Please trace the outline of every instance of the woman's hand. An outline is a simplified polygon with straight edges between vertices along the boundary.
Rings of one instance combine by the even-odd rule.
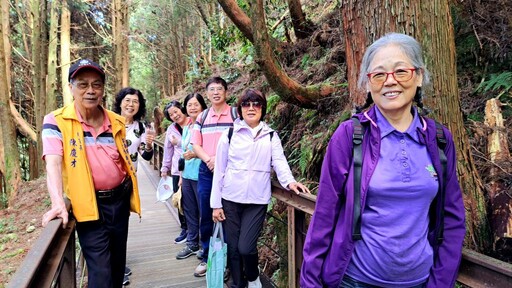
[[[147,150],[151,150],[153,146],[152,145],[155,138],[155,135],[150,133],[146,133],[146,140],[145,138],[146,148],[150,147],[148,148],[151,148]]]
[[[310,190],[305,186],[302,183],[298,182],[293,182],[288,185],[288,188],[293,191],[297,194],[300,194],[300,192],[310,194]]]
[[[191,150],[186,150],[182,155],[185,160],[189,160],[195,158],[197,158],[196,154]]]
[[[161,172],[161,177],[165,179],[166,179],[167,175],[168,176],[167,172]]]
[[[224,212],[222,208],[214,208],[213,211],[213,220],[215,223],[224,221],[226,219],[225,216]]]
[[[171,144],[175,146],[176,145],[177,145],[179,140],[173,135],[171,137],[170,143],[171,141]]]

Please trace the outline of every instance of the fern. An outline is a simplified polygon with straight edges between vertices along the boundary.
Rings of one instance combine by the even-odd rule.
[[[476,89],[476,91],[485,92],[492,91],[499,92],[498,98],[505,93],[512,89],[512,71],[506,71],[499,74],[491,74],[489,80],[483,81],[480,84]]]

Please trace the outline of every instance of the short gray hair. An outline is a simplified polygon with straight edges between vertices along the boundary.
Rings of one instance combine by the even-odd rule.
[[[369,66],[375,55],[381,48],[391,45],[395,45],[399,47],[406,56],[411,60],[412,64],[415,68],[421,68],[421,70],[417,70],[417,73],[423,73],[423,78],[422,85],[427,86],[430,82],[430,74],[424,63],[422,55],[422,49],[418,41],[412,37],[401,33],[388,33],[371,44],[366,50],[361,64],[358,82],[358,88],[365,90],[368,82],[367,73],[370,73]]]

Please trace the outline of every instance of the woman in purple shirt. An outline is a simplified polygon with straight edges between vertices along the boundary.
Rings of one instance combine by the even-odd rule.
[[[391,33],[377,40],[366,50],[361,66],[359,86],[368,92],[366,104],[360,109],[372,108],[356,115],[365,131],[362,144],[361,203],[361,239],[353,237],[354,199],[354,168],[352,162],[352,137],[354,129],[352,120],[343,122],[333,135],[326,152],[322,168],[317,201],[304,246],[304,260],[301,271],[301,287],[454,287],[460,262],[465,231],[464,210],[461,191],[457,178],[455,148],[451,134],[446,128],[442,128],[447,142],[444,152],[447,158],[446,177],[443,176],[436,138],[436,125],[434,121],[425,117],[427,110],[423,107],[421,86],[429,84],[429,75],[421,56],[421,47],[415,39],[403,34]],[[435,237],[441,228],[444,233],[444,241]],[[439,197],[439,187],[444,187],[445,197]],[[439,219],[444,219],[444,228]]]
[[[224,227],[231,273],[233,281],[231,287],[250,288],[262,288],[259,278],[257,240],[261,231],[267,207],[271,197],[271,190],[270,173],[273,168],[281,185],[298,194],[300,191],[309,193],[308,189],[302,184],[295,181],[286,159],[278,136],[263,120],[267,106],[266,99],[260,91],[253,89],[247,89],[239,99],[237,107],[240,118],[235,120],[231,138],[227,129],[222,135],[217,146],[210,204],[213,211],[213,222],[224,221]]]

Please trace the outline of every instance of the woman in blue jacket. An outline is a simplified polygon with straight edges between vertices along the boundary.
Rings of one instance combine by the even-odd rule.
[[[352,159],[354,126],[351,120],[343,122],[333,135],[326,152],[322,168],[317,201],[304,246],[304,260],[301,271],[301,287],[323,287],[454,287],[460,262],[465,231],[464,210],[461,191],[457,178],[455,148],[451,134],[446,128],[442,128],[447,142],[444,152],[447,158],[446,177],[442,176],[442,167],[436,139],[436,122],[424,116],[421,87],[429,83],[429,75],[421,56],[421,47],[415,39],[403,34],[391,33],[377,40],[366,50],[361,66],[359,86],[368,92],[368,97],[363,109],[373,106],[365,112],[356,115],[365,131],[362,144],[363,164],[361,176],[360,207],[361,239],[353,236],[354,202],[354,170]],[[438,240],[436,236],[441,229],[444,234],[444,241]],[[439,192],[439,187],[444,187],[445,195],[443,202]]]

